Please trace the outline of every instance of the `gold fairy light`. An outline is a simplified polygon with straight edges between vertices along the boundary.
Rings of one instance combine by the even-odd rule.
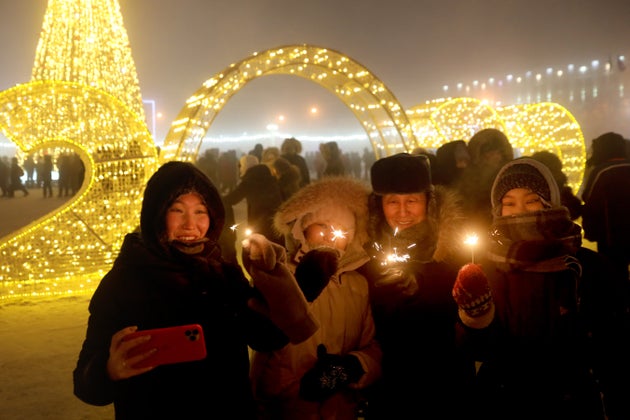
[[[109,269],[118,253],[124,234],[137,228],[143,192],[148,179],[157,167],[157,156],[154,142],[146,126],[138,81],[117,0],[49,0],[30,81],[0,93],[0,130],[18,147],[18,155],[49,153],[56,157],[63,153],[77,154],[85,167],[84,183],[73,198],[53,212],[23,228],[0,239],[0,300],[91,293],[98,282]]]
[[[171,126],[161,149],[160,162],[174,159],[194,161],[202,141],[211,124],[230,98],[252,80],[263,76],[280,74],[296,76],[312,81],[336,95],[352,112],[364,128],[377,157],[387,156],[395,153],[414,149],[418,144],[404,109],[390,90],[374,74],[357,62],[337,51],[326,48],[303,44],[285,46],[254,53],[249,57],[231,65],[204,82],[202,87],[190,97]]]
[[[563,163],[563,171],[567,175],[568,183],[574,191],[578,191],[582,181],[586,157],[586,151],[583,133],[578,123],[570,112],[559,104],[549,102],[521,105],[491,107],[489,102],[471,98],[442,98],[428,101],[424,104],[413,106],[406,111],[416,138],[422,147],[435,150],[445,143],[461,139],[468,141],[474,133],[485,128],[495,128],[504,132],[518,155],[530,155],[539,150],[551,151],[558,155]]]

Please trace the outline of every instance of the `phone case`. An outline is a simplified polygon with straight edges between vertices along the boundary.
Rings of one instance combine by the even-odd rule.
[[[199,360],[206,358],[206,351],[205,340],[202,327],[198,324],[190,324],[179,326],[137,331],[124,338],[127,340],[145,335],[152,335],[150,340],[135,347],[128,352],[129,357],[135,356],[148,351],[153,348],[157,348],[157,351],[149,357],[135,364],[136,368],[178,363]]]

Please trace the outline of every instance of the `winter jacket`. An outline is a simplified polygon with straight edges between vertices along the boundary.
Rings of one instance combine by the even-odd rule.
[[[427,220],[400,232],[393,232],[387,223],[382,210],[381,197],[373,194],[370,201],[370,242],[367,247],[373,259],[364,269],[369,281],[378,339],[383,349],[383,377],[368,393],[369,418],[399,419],[427,417],[458,418],[466,401],[469,385],[474,373],[474,361],[465,359],[458,349],[456,343],[457,307],[452,298],[451,292],[463,255],[464,232],[462,228],[463,218],[458,196],[452,189],[436,185],[427,203]],[[404,274],[398,284],[387,281],[379,267],[383,258],[383,253],[394,248],[409,255],[408,260],[397,266]]]
[[[499,172],[492,188],[492,197],[495,202],[493,221],[485,254],[480,263],[488,278],[495,309],[494,318],[488,326],[481,329],[463,328],[461,339],[480,363],[474,389],[475,402],[470,411],[489,419],[603,419],[603,412],[595,378],[592,374],[593,361],[590,354],[590,338],[594,325],[589,323],[587,313],[583,308],[593,303],[593,297],[587,290],[593,286],[593,279],[584,278],[584,272],[603,272],[603,268],[582,267],[587,259],[591,265],[597,261],[581,250],[581,228],[571,221],[568,209],[562,206],[558,187],[550,171],[544,164],[530,158],[519,158],[505,165]],[[538,211],[506,216],[501,215],[501,197],[495,192],[504,172],[515,164],[527,164],[537,169],[547,184],[551,196],[546,208]]]
[[[630,159],[612,159],[593,168],[589,173],[582,196],[584,203],[582,219],[586,239],[597,242],[599,251],[625,257],[626,266],[630,260],[630,229],[627,218],[630,213]]]
[[[235,189],[229,193],[223,198],[226,205],[234,206],[244,199],[247,201],[247,223],[249,228],[275,242],[282,244],[282,238],[273,231],[273,215],[282,201],[282,193],[277,181],[268,166],[264,164],[258,164],[248,169]]]
[[[114,404],[117,419],[164,418],[211,418],[220,413],[230,413],[236,418],[254,418],[255,411],[249,378],[249,347],[260,349],[279,348],[288,342],[288,338],[265,317],[248,306],[248,301],[259,295],[250,285],[239,266],[227,263],[221,259],[217,241],[223,226],[224,214],[220,196],[206,176],[191,164],[169,161],[151,178],[145,192],[141,214],[141,232],[128,233],[112,268],[100,282],[90,301],[87,333],[73,374],[75,395],[84,402],[95,405]],[[106,368],[112,336],[121,329],[135,325],[140,330],[181,325],[199,322],[205,332],[207,356],[204,360],[161,366],[140,375],[117,381],[109,380]],[[201,195],[208,207],[211,223],[204,249],[200,254],[190,255],[179,252],[164,240],[166,211],[174,199],[191,190]]]
[[[252,378],[255,394],[265,418],[304,419],[354,419],[359,396],[356,390],[363,388],[380,376],[381,349],[374,337],[375,333],[366,279],[355,270],[369,259],[361,244],[367,236],[365,232],[367,191],[365,186],[359,182],[349,178],[330,177],[323,180],[312,182],[297,192],[281,206],[274,219],[275,228],[288,237],[287,243],[297,242],[289,256],[296,266],[306,247],[300,227],[302,222],[324,208],[328,210],[335,206],[347,206],[354,213],[356,230],[352,241],[340,258],[337,270],[321,293],[311,304],[311,311],[320,324],[319,330],[307,340],[297,345],[290,344],[283,348],[272,352],[255,352],[252,361]],[[317,346],[324,343],[329,353],[340,355],[350,354],[357,357],[364,372],[359,381],[322,402],[307,401],[299,397],[300,381],[306,372],[314,366],[317,359]]]

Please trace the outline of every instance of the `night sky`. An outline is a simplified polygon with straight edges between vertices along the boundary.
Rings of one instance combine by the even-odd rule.
[[[255,52],[284,45],[307,43],[340,51],[365,66],[388,86],[404,107],[410,107],[441,96],[442,85],[541,70],[551,66],[581,65],[621,54],[630,55],[630,1],[626,0],[430,0],[319,0],[315,1],[283,0],[119,0],[139,78],[143,98],[156,101],[158,111],[164,113],[157,130],[164,135],[188,98],[210,77]],[[337,98],[321,87],[301,78],[282,75],[262,77],[253,81],[232,97],[209,131],[209,135],[261,132],[281,114],[286,116],[284,131],[299,132],[309,126],[325,134],[361,132],[359,123]],[[29,80],[47,0],[0,0],[0,91]],[[321,109],[316,121],[308,111],[314,104]]]

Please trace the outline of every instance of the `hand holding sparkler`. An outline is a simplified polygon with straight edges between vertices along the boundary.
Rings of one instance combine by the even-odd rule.
[[[464,324],[472,328],[484,328],[489,325],[494,316],[494,305],[490,287],[485,274],[481,266],[477,264],[471,263],[465,265],[459,270],[456,281],[452,290],[452,295],[459,308],[459,312],[460,318]]]
[[[252,298],[248,303],[251,308],[269,317],[287,336],[292,343],[300,343],[312,335],[319,327],[319,323],[310,311],[307,301],[295,278],[286,264],[286,252],[283,247],[269,240],[262,235],[254,233],[243,242],[243,252],[242,256],[243,264],[252,277],[253,285],[260,293],[263,299]]]
[[[405,252],[400,252],[397,248],[393,248],[390,252],[386,252],[380,244],[375,243],[374,247],[382,257],[378,257],[373,264],[377,264],[377,266],[374,282],[375,287],[380,288],[383,294],[386,287],[390,293],[400,296],[406,296],[411,295],[419,289],[414,275],[408,272],[408,266],[407,264],[410,259],[410,255]],[[415,243],[406,248],[408,249],[414,247]]]

